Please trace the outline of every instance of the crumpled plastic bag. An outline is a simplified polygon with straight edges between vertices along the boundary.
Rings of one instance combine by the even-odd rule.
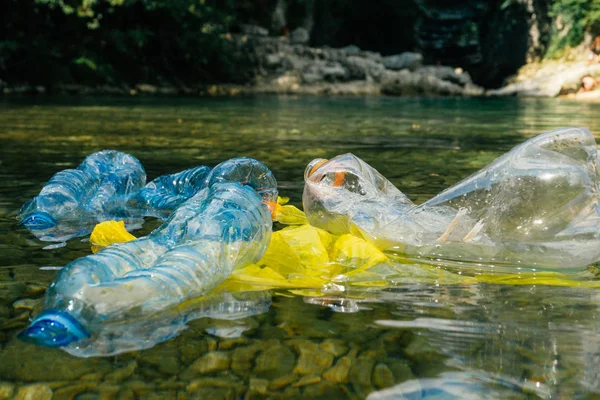
[[[304,225],[309,223],[305,214],[303,211],[292,205],[288,205],[289,198],[279,196],[272,212],[273,220],[285,225]]]
[[[269,246],[260,262],[235,271],[226,282],[221,285],[220,289],[231,291],[274,288],[301,289],[305,288],[320,289],[335,280],[349,282],[356,276],[378,264],[387,262],[389,258],[373,245],[364,240],[349,234],[339,236],[333,235],[324,230],[309,225],[303,212],[294,206],[286,205],[287,199],[279,199],[273,214],[276,221],[289,226],[274,232]],[[106,221],[96,225],[90,239],[94,252],[113,243],[126,242],[136,238],[126,231],[123,222]]]
[[[108,221],[103,221],[95,226],[90,236],[90,242],[92,245],[92,252],[96,253],[102,249],[102,248],[114,243],[122,243],[137,239],[136,237],[127,231],[125,227],[124,221],[118,221],[110,220]]]

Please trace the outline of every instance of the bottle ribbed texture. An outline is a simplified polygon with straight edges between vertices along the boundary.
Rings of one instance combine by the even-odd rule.
[[[20,336],[24,340],[51,347],[63,347],[73,342],[78,342],[99,331],[108,320],[116,321],[145,312],[157,311],[209,292],[229,276],[234,269],[256,262],[261,258],[270,241],[272,222],[267,203],[277,199],[276,179],[266,166],[253,159],[239,158],[226,161],[211,170],[201,167],[162,177],[154,181],[154,186],[145,192],[146,207],[131,208],[136,212],[150,213],[166,205],[170,206],[180,201],[180,196],[192,196],[172,211],[165,223],[148,236],[130,242],[108,246],[98,253],[75,260],[60,271],[46,292],[44,311]],[[73,180],[60,185],[63,190],[76,193],[87,184],[85,180]],[[103,174],[102,163],[92,164],[96,175]],[[64,171],[53,178],[57,183],[64,176]],[[133,202],[132,198],[141,191],[127,197],[127,203]],[[74,174],[84,177],[87,173],[83,170]],[[136,200],[136,206],[142,203]]]
[[[118,151],[106,150],[89,155],[76,169],[69,169],[56,173],[42,189],[39,195],[24,205],[18,215],[22,224],[29,229],[41,240],[54,241],[63,241],[73,237],[88,234],[96,223],[112,217],[116,211],[123,210],[126,200],[134,193],[140,190],[145,185],[146,175],[144,169],[135,157]]]
[[[35,198],[24,205],[19,214],[19,218],[24,226],[31,230],[35,236],[44,241],[64,241],[74,237],[88,235],[97,223],[111,219],[124,219],[129,228],[141,225],[143,216],[153,216],[164,219],[187,200],[203,189],[216,183],[229,182],[239,182],[254,189],[267,201],[272,202],[276,201],[277,195],[275,178],[268,168],[258,161],[248,158],[235,158],[224,162],[211,169],[205,166],[196,167],[178,173],[161,176],[147,184],[145,171],[137,159],[127,154],[114,151],[106,150],[89,155],[77,169],[64,170],[54,175]]]
[[[191,197],[206,186],[206,178],[212,169],[205,166],[200,166],[177,173],[165,175],[159,177],[149,183],[143,188],[132,196],[128,201],[127,207],[132,214],[136,210],[143,215],[150,215],[161,217],[168,215],[181,204]]]
[[[46,295],[45,309],[69,309],[69,305],[80,303],[78,312],[85,310],[85,316],[73,314],[75,309],[70,310],[71,314],[86,326],[110,318],[116,318],[132,310],[160,309],[206,293],[228,277],[234,269],[260,260],[270,240],[272,222],[269,212],[262,199],[252,188],[235,183],[218,183],[202,191],[182,205],[164,224],[149,236],[131,242],[109,246],[97,254],[81,258],[67,265],[58,275]]]

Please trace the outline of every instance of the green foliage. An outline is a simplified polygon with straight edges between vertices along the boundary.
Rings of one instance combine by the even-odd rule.
[[[152,83],[191,84],[207,81],[224,81],[234,78],[231,44],[222,37],[233,22],[234,0],[8,0],[8,9],[0,13],[0,79],[11,81],[50,85],[57,83],[116,84]]]
[[[548,57],[556,57],[562,49],[579,45],[583,41],[586,31],[596,35],[598,34],[598,25],[600,22],[600,0],[555,0],[550,10],[550,16],[553,17],[555,22],[547,54]]]

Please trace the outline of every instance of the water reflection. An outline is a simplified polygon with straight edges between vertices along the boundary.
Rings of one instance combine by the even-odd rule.
[[[234,294],[226,292],[215,293],[185,302],[177,307],[152,315],[139,314],[123,320],[109,321],[98,327],[89,338],[71,344],[61,349],[77,357],[85,357],[108,356],[151,348],[160,343],[178,336],[184,330],[188,328],[188,324],[192,321],[204,318],[209,319],[206,323],[205,331],[210,334],[219,337],[231,338],[240,337],[244,332],[252,327],[243,319],[256,315],[268,312],[271,302],[271,293],[267,291],[254,291],[252,292],[239,292]],[[232,323],[223,324],[224,320]]]
[[[440,373],[437,378],[423,379],[412,379],[394,387],[371,393],[366,400],[398,400],[402,399],[413,400],[423,399],[434,400],[502,400],[515,397],[515,392],[520,390],[520,385],[512,381],[508,381],[502,378],[479,373],[451,372]],[[543,398],[549,398],[547,391],[538,387],[528,391]]]
[[[545,286],[530,286],[520,287],[484,284],[439,286],[418,284],[385,289],[377,292],[372,290],[353,292],[341,296],[305,297],[304,303],[327,307],[333,311],[365,313],[368,317],[365,326],[373,324],[381,328],[382,338],[392,330],[412,335],[409,341],[402,335],[403,341],[387,344],[385,363],[392,364],[394,359],[409,359],[413,370],[421,370],[419,365],[429,360],[436,360],[441,364],[437,368],[427,367],[434,376],[410,380],[394,387],[372,393],[368,399],[459,399],[493,399],[533,397],[540,398],[576,398],[600,391],[600,339],[598,335],[599,295],[594,290],[584,291],[568,288],[556,288]],[[377,318],[376,310],[382,308],[388,311],[387,318]]]
[[[481,284],[470,286],[396,288],[384,291],[377,296],[378,300],[394,307],[393,318],[373,320],[379,327],[412,332],[417,335],[422,346],[420,356],[433,352],[444,357],[444,364],[448,369],[462,371],[457,375],[441,375],[436,379],[408,383],[369,397],[374,399],[403,398],[429,398],[444,393],[450,398],[464,398],[456,393],[465,393],[466,398],[490,398],[478,389],[479,385],[494,386],[518,386],[520,390],[542,398],[575,398],[589,392],[600,393],[600,381],[598,371],[600,367],[600,340],[597,321],[599,295],[593,290],[587,291],[541,286],[516,287]],[[457,382],[462,382],[462,389],[457,388]]]

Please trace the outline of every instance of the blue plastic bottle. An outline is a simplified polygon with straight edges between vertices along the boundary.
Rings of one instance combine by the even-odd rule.
[[[254,159],[242,157],[226,160],[212,169],[205,166],[200,166],[177,173],[160,176],[132,195],[126,204],[125,211],[128,215],[156,216],[162,218],[168,217],[177,207],[201,190],[216,183],[227,182],[237,182],[251,187],[261,194],[266,201],[276,201],[277,197],[276,182],[274,177],[270,170],[263,164]]]
[[[166,217],[181,204],[191,197],[206,186],[206,178],[212,169],[203,165],[177,173],[160,176],[149,183],[128,199],[125,212],[131,214],[136,213],[147,216],[151,215],[162,218]]]
[[[89,155],[76,169],[68,169],[55,174],[36,197],[25,204],[20,211],[18,217],[23,225],[41,240],[61,242],[76,236],[82,236],[89,233],[95,224],[110,217],[117,210],[123,209],[126,201],[130,195],[140,190],[145,185],[146,177],[144,169],[135,157],[118,151],[106,150]]]
[[[141,225],[143,216],[153,216],[163,219],[167,218],[177,207],[203,189],[215,183],[236,181],[249,186],[262,193],[263,198],[270,202],[276,201],[277,196],[275,179],[266,166],[256,160],[248,158],[235,158],[221,163],[212,170],[204,165],[173,174],[160,176],[146,185],[146,173],[137,159],[127,154],[109,150],[95,153],[87,157],[77,169],[64,170],[54,175],[44,187],[38,196],[24,205],[19,214],[19,218],[22,224],[41,240],[62,242],[74,237],[88,235],[98,222],[111,219],[124,219],[129,229]]]
[[[238,182],[254,189],[263,199],[267,203],[277,201],[278,193],[276,180],[273,174],[263,163],[251,158],[240,157],[227,160],[215,166],[206,179],[206,186],[209,187],[217,183],[230,182]]]
[[[215,168],[213,178],[217,181],[233,168],[243,169],[238,176],[248,187],[236,182],[215,183],[200,192],[179,207],[163,225],[146,237],[123,244],[109,246],[97,254],[81,258],[67,265],[57,276],[46,293],[44,310],[19,337],[49,347],[62,347],[87,337],[106,321],[124,318],[136,313],[158,310],[207,293],[229,276],[234,269],[260,260],[270,240],[272,220],[265,202],[277,196],[276,181],[268,169],[255,160],[245,159],[240,162],[233,160],[222,164],[220,169]]]

